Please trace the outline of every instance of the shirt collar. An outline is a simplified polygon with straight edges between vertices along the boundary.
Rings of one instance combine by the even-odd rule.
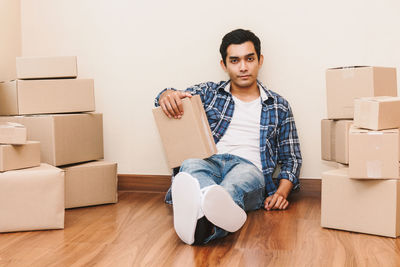
[[[257,80],[257,84],[260,91],[260,95],[263,102],[267,100],[269,98],[273,98],[272,94],[270,92],[262,83]],[[231,85],[231,83],[229,79],[228,81],[224,82],[219,88],[224,90],[225,92],[230,93]]]

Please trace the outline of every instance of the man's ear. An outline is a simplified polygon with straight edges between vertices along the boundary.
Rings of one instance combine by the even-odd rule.
[[[262,54],[260,55],[259,64],[260,68],[263,64],[263,62],[264,58]]]
[[[221,58],[220,64],[222,68],[226,73],[227,71],[227,70],[223,60]]]

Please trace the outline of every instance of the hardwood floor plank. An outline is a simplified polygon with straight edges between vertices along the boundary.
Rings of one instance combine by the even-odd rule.
[[[119,203],[67,210],[65,230],[38,231],[0,234],[0,266],[253,266],[400,266],[400,240],[395,239],[321,228],[320,223],[320,192],[318,183],[306,182],[303,186],[303,190],[290,196],[290,205],[288,211],[277,211],[269,212],[262,210],[250,212],[247,221],[241,230],[222,239],[213,241],[205,246],[189,246],[180,241],[173,228],[172,207],[163,203],[164,193],[126,192],[119,192]]]

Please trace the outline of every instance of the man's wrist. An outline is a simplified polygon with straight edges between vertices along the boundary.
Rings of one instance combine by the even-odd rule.
[[[280,182],[279,186],[276,192],[281,195],[285,198],[287,198],[289,195],[293,186],[292,182],[287,179],[281,179]]]

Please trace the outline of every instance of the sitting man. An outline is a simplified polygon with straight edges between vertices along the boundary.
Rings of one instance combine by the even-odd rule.
[[[182,103],[181,99],[195,95],[200,95],[217,148],[217,154],[205,159],[188,159],[183,162],[178,174],[174,177],[170,191],[167,193],[166,202],[173,204],[174,227],[181,240],[188,244],[205,244],[211,240],[222,237],[241,228],[247,219],[246,212],[263,208],[268,211],[286,209],[289,204],[287,200],[289,193],[299,187],[299,176],[302,160],[297,132],[292,112],[288,102],[278,94],[268,89],[257,80],[258,72],[263,63],[259,38],[249,30],[237,29],[225,35],[222,40],[220,51],[222,58],[220,65],[229,76],[230,80],[217,83],[210,82],[199,84],[182,91],[171,88],[164,89],[156,98],[155,105],[160,106],[168,117],[178,119],[183,115]],[[272,175],[278,163],[282,166],[275,185]]]

